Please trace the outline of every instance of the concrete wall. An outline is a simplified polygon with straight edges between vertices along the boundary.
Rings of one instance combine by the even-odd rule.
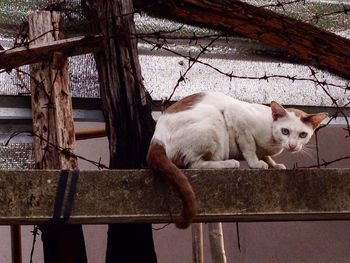
[[[238,223],[240,242],[240,251],[238,247],[237,228],[235,223],[224,223],[226,253],[229,263],[263,263],[284,262],[282,263],[304,262],[311,263],[315,262],[320,263],[333,262],[342,263],[349,262],[350,254],[350,221],[340,221],[336,222],[294,222]],[[178,230],[172,224],[163,229],[154,231],[154,239],[159,263],[184,263],[191,262],[192,254],[190,230]],[[320,158],[328,161],[343,156],[350,155],[350,138],[343,138],[348,134],[340,128],[327,128],[319,131]],[[106,239],[107,225],[86,225],[84,229],[89,263],[97,263],[104,262],[106,246]],[[78,153],[90,159],[98,160],[101,156],[101,162],[108,164],[108,144],[105,138],[97,139],[78,142]],[[309,145],[307,153],[291,155],[284,154],[278,159],[286,164],[291,169],[296,162],[300,166],[315,164],[316,153],[314,139]],[[8,226],[0,226],[0,263],[6,263],[11,262],[10,231]],[[23,239],[23,262],[28,262],[33,238],[31,232],[34,227],[25,225],[22,229]],[[35,248],[34,262],[42,262],[42,244],[39,236]],[[209,252],[207,236],[205,233],[205,252],[206,262],[211,262]],[[330,167],[350,167],[350,160],[344,160]],[[94,169],[94,167],[86,162],[80,161],[79,165],[81,169]],[[154,225],[155,230],[163,225]],[[80,127],[88,125],[80,123]]]

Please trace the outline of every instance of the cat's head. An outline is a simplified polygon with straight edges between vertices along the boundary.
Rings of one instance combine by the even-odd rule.
[[[320,124],[328,115],[327,113],[308,114],[300,110],[294,109],[286,109],[284,108],[276,102],[272,101],[271,104],[272,116],[273,120],[272,131],[273,137],[276,142],[281,144],[283,148],[292,152],[296,152],[300,151],[305,144],[309,141],[315,130]]]

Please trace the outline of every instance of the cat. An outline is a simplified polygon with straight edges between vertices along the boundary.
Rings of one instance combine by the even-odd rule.
[[[180,168],[205,169],[240,168],[239,160],[245,160],[250,168],[259,169],[273,168],[278,169],[286,169],[285,164],[277,163],[271,158],[286,150],[293,153],[300,151],[310,139],[315,130],[328,115],[327,113],[308,114],[300,110],[294,109],[286,109],[276,102],[272,101],[270,106],[250,103],[238,100],[218,92],[202,92],[188,96],[172,105],[163,113],[157,122],[154,134],[151,140],[147,156],[148,165],[155,172],[166,176],[178,192],[181,198],[183,206],[182,213],[175,219],[175,223],[178,228],[185,228],[189,226],[196,212],[195,194],[186,176],[181,172]]]

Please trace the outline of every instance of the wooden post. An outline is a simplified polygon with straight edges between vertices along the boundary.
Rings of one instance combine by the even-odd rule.
[[[145,165],[145,159],[149,143],[153,133],[155,124],[151,114],[151,103],[149,95],[144,88],[142,81],[141,68],[138,58],[137,41],[135,37],[135,27],[133,19],[133,7],[132,0],[87,0],[89,5],[85,5],[85,10],[91,20],[96,33],[103,36],[103,48],[95,54],[95,58],[99,75],[103,110],[105,118],[107,135],[109,140],[110,160],[110,169],[129,169],[134,168],[138,169]],[[109,226],[106,262],[157,262],[153,243],[151,224],[116,224]]]
[[[203,224],[201,223],[193,223],[191,227],[192,227],[192,249],[193,259],[193,263],[204,263],[204,255],[203,236]]]
[[[22,263],[22,253],[21,234],[21,226],[19,225],[11,225],[11,249],[12,263]]]
[[[34,142],[34,152],[37,169],[77,169],[77,160],[73,158],[65,151],[57,151],[58,147],[61,149],[68,149],[73,152],[75,148],[75,138],[72,114],[71,95],[68,70],[68,61],[63,53],[55,52],[52,57],[48,57],[45,62],[30,65],[32,107]],[[68,226],[62,225],[58,226],[46,225],[42,227],[42,234],[44,245],[44,255],[46,263],[58,262],[73,263],[87,262],[82,229],[81,225],[73,226]],[[52,42],[61,38],[61,34],[58,30],[60,21],[60,16],[59,12],[41,11],[29,15],[29,36],[32,44]]]
[[[226,257],[224,245],[224,238],[223,234],[222,223],[218,223],[214,222],[216,223],[208,223],[209,240],[210,244],[212,262],[219,263],[225,263],[227,262]]]

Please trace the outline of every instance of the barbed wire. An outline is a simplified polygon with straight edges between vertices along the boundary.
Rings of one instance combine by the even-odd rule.
[[[192,68],[198,60],[199,59],[201,55],[205,54],[208,49],[219,37],[217,37],[213,39],[205,46],[200,46],[201,49],[197,56],[195,58],[191,59],[188,60],[188,66],[184,73],[181,73],[180,71],[180,77],[177,81],[177,82],[173,88],[171,93],[164,102],[165,103],[171,102],[170,101],[174,94],[176,90],[179,86],[181,82],[185,82],[185,78],[187,74]]]
[[[349,102],[343,106],[340,106],[337,99],[334,98],[329,92],[327,88],[328,87],[328,83],[324,84],[324,82],[318,79],[316,70],[312,68],[309,65],[309,69],[311,73],[317,84],[317,86],[321,87],[321,88],[328,97],[336,107],[336,111],[334,115],[332,117],[336,118],[336,117],[340,115],[343,116],[346,122],[347,128],[343,129],[349,132],[348,133],[349,135],[346,137],[350,137],[350,125],[347,115],[345,114],[343,109],[350,104],[350,102]]]
[[[343,157],[337,158],[333,160],[329,161],[327,161],[324,159],[322,159],[322,163],[319,163],[315,165],[305,166],[296,166],[296,168],[301,169],[305,169],[318,168],[325,167],[325,168],[332,164],[337,163],[341,161],[350,159],[350,156],[345,156]]]
[[[265,74],[261,76],[247,76],[234,74],[233,72],[225,72],[209,63],[203,61],[198,59],[199,58],[193,57],[190,53],[187,55],[181,54],[181,53],[167,47],[166,41],[162,42],[155,42],[150,40],[140,36],[140,39],[154,47],[150,50],[157,49],[162,49],[177,56],[181,57],[185,59],[189,62],[195,62],[202,65],[206,66],[223,75],[231,79],[236,79],[259,80],[264,80],[268,81],[271,79],[277,79],[275,78],[285,79],[289,80],[293,82],[298,81],[307,81],[311,82],[315,84],[328,85],[326,86],[340,88],[346,91],[350,89],[350,80],[342,85],[329,82],[325,80],[320,81],[312,77],[308,78],[304,77],[293,76],[277,74],[272,74],[270,75],[265,72]],[[214,39],[217,40],[218,38]],[[193,38],[196,39],[196,37]]]
[[[299,0],[285,1],[276,0],[275,3],[272,4],[260,5],[257,7],[264,8],[269,8],[273,7],[277,9],[278,8],[282,8],[285,12],[285,6],[292,5],[296,4],[301,3],[304,5],[306,4],[306,0]]]
[[[342,10],[333,11],[331,12],[320,14],[313,14],[311,18],[311,19],[308,20],[309,22],[314,21],[316,23],[318,23],[321,18],[323,18],[336,15],[342,14],[349,15],[350,13],[350,5],[349,7],[344,4],[342,4]]]
[[[350,4],[339,3],[335,3],[333,4],[338,5],[342,8],[339,10],[322,13],[314,13],[310,15],[311,18],[303,20],[306,22],[313,22],[317,24],[321,19],[337,15],[349,15],[350,11]],[[275,3],[263,5],[259,5],[258,7],[263,8],[267,8],[282,9],[285,14],[287,13],[286,7],[295,5],[300,4],[305,6],[307,4],[305,0],[300,0],[284,1],[276,0]]]

